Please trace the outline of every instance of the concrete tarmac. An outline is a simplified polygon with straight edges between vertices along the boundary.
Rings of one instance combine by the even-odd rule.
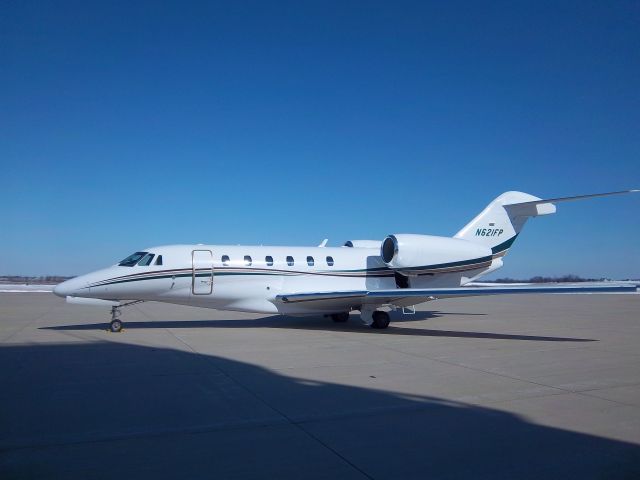
[[[151,303],[124,309],[125,331],[117,334],[107,332],[108,309],[70,305],[48,293],[0,293],[0,479],[58,478],[63,479],[144,478],[415,479],[632,479],[640,477],[640,295],[579,295],[486,297],[436,301],[422,306],[414,317],[393,314],[391,327],[381,332],[364,326],[354,314],[348,324],[334,324],[330,319],[250,315]]]

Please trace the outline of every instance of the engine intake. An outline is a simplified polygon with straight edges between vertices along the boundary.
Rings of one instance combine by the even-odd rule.
[[[383,260],[388,265],[398,253],[399,249],[397,239],[394,235],[390,235],[383,240],[381,248],[381,256]]]

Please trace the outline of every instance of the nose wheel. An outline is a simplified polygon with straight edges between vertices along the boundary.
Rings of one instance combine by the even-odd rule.
[[[115,319],[110,322],[110,324],[109,328],[111,332],[116,333],[120,332],[121,331],[123,326],[122,321],[118,319]]]
[[[144,300],[137,300],[121,304],[117,306],[113,306],[111,309],[111,321],[109,324],[109,331],[115,333],[121,332],[123,329],[123,322],[119,318],[120,313],[121,313],[120,309],[124,307],[133,305],[144,302]]]

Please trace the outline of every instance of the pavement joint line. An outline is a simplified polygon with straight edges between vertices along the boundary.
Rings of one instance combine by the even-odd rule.
[[[285,420],[287,424],[294,426],[308,437],[332,453],[353,469],[363,475],[368,479],[373,480],[373,478],[363,470],[326,443],[303,427],[301,423],[296,422],[285,413],[276,407],[272,405],[255,392],[231,375],[218,365],[216,365],[214,360],[207,353],[200,353],[178,336],[173,333],[170,329],[165,329],[179,341],[183,343],[192,353],[205,356],[207,360],[214,368],[222,373],[230,380],[257,400]]]
[[[611,388],[618,388],[616,387],[606,387],[601,389],[576,392],[577,393],[584,396],[601,400],[610,401],[608,402],[614,403],[621,406],[629,407],[633,409],[640,410],[640,406],[635,404],[631,404],[608,398],[596,395],[590,392],[594,392]],[[627,385],[622,385],[625,386]]]
[[[483,402],[477,401],[483,399],[481,395],[471,396],[462,396],[454,398],[453,400],[479,406],[488,405],[496,405],[523,400],[533,399],[557,396],[569,395],[569,392],[561,391],[556,392],[551,392],[544,394],[534,394],[523,396],[519,396],[511,398],[499,399],[495,400],[487,399]]]
[[[356,471],[363,475],[367,479],[374,480],[374,478],[366,472],[335,449],[305,428],[301,422],[292,423],[310,438],[318,443],[331,452]]]
[[[14,337],[22,332],[34,323],[38,322],[41,319],[52,312],[60,308],[61,307],[55,306],[57,307],[49,307],[46,312],[28,322],[23,326],[6,337],[0,339],[0,343],[7,343]]]
[[[572,390],[560,387],[537,382],[530,380],[490,371],[479,368],[453,362],[446,361],[424,355],[420,355],[412,352],[404,352],[385,345],[380,348],[382,348],[396,352],[405,355],[426,359],[440,363],[459,367],[500,377],[532,384],[533,385],[544,387],[561,391],[570,394],[582,395],[586,397],[595,398],[622,406],[634,407],[636,406],[632,405],[610,399],[599,397],[592,395],[584,394],[580,391]],[[370,342],[363,341],[362,342],[371,346]],[[609,389],[614,387],[605,387]],[[378,344],[373,345],[380,347]]]
[[[180,435],[194,435],[235,430],[251,429],[256,427],[267,428],[290,425],[298,427],[306,434],[321,444],[341,458],[343,456],[302,427],[302,425],[325,421],[331,421],[349,418],[363,418],[385,414],[397,414],[407,412],[417,412],[433,408],[433,401],[422,404],[400,405],[385,407],[370,408],[365,410],[325,414],[314,414],[291,417],[284,415],[279,418],[256,420],[242,420],[234,422],[219,422],[211,424],[187,427],[181,427],[152,430],[142,430],[116,434],[107,434],[97,438],[79,439],[25,444],[5,445],[0,446],[0,453],[11,451],[35,449],[43,449],[87,444],[113,442],[132,439]],[[452,401],[441,401],[440,404],[457,403]],[[475,409],[475,404],[469,406]],[[368,478],[373,478],[363,472]],[[359,467],[353,467],[360,471]],[[351,465],[350,461],[344,460]]]
[[[582,391],[577,391],[560,387],[537,382],[531,380],[490,371],[454,362],[452,362],[428,356],[403,351],[384,345],[382,348],[404,355],[407,355],[430,360],[440,363],[463,368],[513,380],[519,381],[542,387],[553,389],[558,391],[558,393],[551,393],[544,395],[529,396],[524,398],[542,398],[548,396],[554,396],[564,394],[577,394],[599,399],[623,406],[632,407],[636,407],[635,405],[587,394]],[[380,346],[377,344],[363,340],[367,338],[361,335],[356,335],[353,341],[371,346]],[[332,331],[325,332],[333,338],[344,339],[343,331]],[[576,345],[567,348],[574,349],[586,349],[591,347],[587,345]],[[288,369],[295,369],[298,367],[286,367],[276,370],[281,371]],[[533,350],[533,352],[544,351],[548,349],[542,349],[540,350]],[[537,334],[533,330],[530,334]],[[614,387],[602,387],[605,388],[616,388]],[[496,401],[499,403],[504,401]]]
[[[610,386],[598,387],[585,390],[581,391],[587,393],[591,392],[610,389],[614,388],[633,387],[640,386],[640,382],[633,382],[631,383],[625,383],[620,385]]]
[[[633,405],[629,404],[606,398],[598,397],[594,395],[590,395],[581,390],[575,390],[553,385],[549,385],[537,382],[524,378],[507,375],[467,366],[462,364],[450,363],[452,365],[460,366],[465,368],[514,380],[516,380],[535,385],[553,389],[561,391],[564,394],[574,394],[592,398],[596,398],[610,402],[621,406],[636,407]],[[554,396],[554,394],[550,393],[549,394],[536,396],[526,397],[524,398],[542,398],[548,396]],[[602,387],[605,388],[616,388],[614,387]]]
[[[567,394],[575,394],[603,400],[622,406],[635,406],[629,404],[605,398],[589,395],[583,391],[570,389],[554,385],[550,385],[519,377],[502,374],[468,366],[463,364],[459,364],[451,362],[442,362],[452,365],[460,366],[464,368],[489,374],[501,377],[524,382],[543,387],[559,390]],[[543,395],[529,398],[541,398],[547,396],[552,396],[553,394]],[[613,387],[602,387],[605,388],[615,388]],[[426,359],[430,357],[422,357]]]
[[[0,446],[0,453],[9,451],[51,448],[87,444],[110,442],[140,438],[149,438],[176,435],[202,434],[220,431],[249,429],[257,427],[267,428],[282,425],[289,423],[283,419],[278,421],[276,420],[263,421],[255,420],[248,420],[225,426],[224,424],[211,424],[209,425],[158,430],[140,431],[125,433],[106,435],[97,438],[83,439],[79,439],[46,443],[47,442],[28,444],[6,445]]]

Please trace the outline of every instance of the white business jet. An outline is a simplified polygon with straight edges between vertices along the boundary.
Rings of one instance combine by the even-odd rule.
[[[111,331],[118,332],[124,327],[119,313],[122,307],[145,301],[154,301],[234,311],[295,315],[330,315],[335,322],[346,322],[352,310],[358,310],[364,323],[381,330],[389,325],[389,310],[409,308],[421,303],[443,298],[503,294],[623,292],[635,292],[637,287],[630,285],[477,286],[467,284],[503,266],[503,258],[529,218],[554,213],[558,202],[636,192],[640,190],[623,191],[561,198],[543,199],[521,192],[505,192],[494,200],[452,238],[417,234],[393,234],[382,240],[351,240],[337,248],[325,247],[326,240],[316,247],[198,245],[174,245],[149,248],[132,254],[116,265],[71,279],[55,287],[54,293],[72,303],[111,306]]]

